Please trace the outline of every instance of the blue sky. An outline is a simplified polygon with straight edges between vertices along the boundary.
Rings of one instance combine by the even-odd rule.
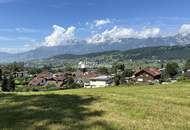
[[[190,7],[189,9],[190,1],[188,0],[0,0],[0,51],[15,52],[19,52],[31,49],[41,45],[46,45],[50,46],[64,44],[72,39],[88,39],[89,43],[95,40],[99,43],[107,37],[115,36],[114,40],[125,37],[139,37],[143,38],[152,37],[158,34],[161,35],[171,35],[179,32],[180,28],[185,24],[185,31],[188,32],[190,21]]]

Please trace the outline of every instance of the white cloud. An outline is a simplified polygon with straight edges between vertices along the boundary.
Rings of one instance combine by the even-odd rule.
[[[183,36],[188,36],[186,35],[190,34],[190,24],[183,24],[180,29],[179,31],[179,35],[180,34]]]
[[[149,28],[145,29],[142,31],[138,33],[138,37],[141,38],[150,38],[158,36],[160,33],[160,28]]]
[[[95,20],[94,23],[95,21],[95,26],[98,27],[111,23],[112,22],[108,19],[102,19],[100,20]]]
[[[112,42],[121,42],[122,39],[127,38],[149,38],[158,36],[160,32],[160,29],[158,28],[147,28],[141,31],[135,31],[134,29],[130,28],[118,27],[116,26],[110,30],[105,30],[104,32],[97,34],[96,34],[90,38],[87,39],[87,43],[102,43],[107,41]]]
[[[54,29],[53,33],[45,38],[45,42],[44,45],[47,46],[54,46],[67,44],[74,40],[75,40],[75,32],[76,28],[73,26],[70,27],[66,29],[62,27],[57,25],[53,25],[53,29]]]

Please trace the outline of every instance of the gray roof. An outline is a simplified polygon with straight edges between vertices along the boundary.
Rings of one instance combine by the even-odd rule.
[[[113,77],[105,75],[102,75],[94,78],[89,79],[91,80],[102,81],[107,81],[111,79]]]

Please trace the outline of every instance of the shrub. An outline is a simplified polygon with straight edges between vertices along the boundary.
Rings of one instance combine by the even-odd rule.
[[[178,77],[177,76],[177,81],[184,81],[188,79],[188,78],[183,75]]]
[[[13,91],[15,91],[16,84],[15,86],[15,81],[14,77],[10,76],[8,77],[4,77],[2,83],[1,88],[2,86],[2,91],[8,92]]]

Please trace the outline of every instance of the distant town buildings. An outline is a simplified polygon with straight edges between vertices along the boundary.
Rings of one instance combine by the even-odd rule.
[[[105,87],[113,85],[114,81],[113,79],[114,75],[103,75],[99,73],[96,71],[87,71],[85,67],[86,67],[85,64],[81,63],[79,63],[79,70],[76,70],[78,71],[72,73],[68,72],[63,73],[63,72],[56,73],[54,74],[47,71],[45,71],[39,74],[35,75],[33,79],[30,81],[29,85],[32,86],[44,86],[49,84],[53,84],[58,87],[61,87],[66,80],[68,75],[72,76],[74,80],[75,83],[79,84],[85,88],[94,88]],[[126,77],[126,80],[127,82],[132,81],[135,83],[145,82],[149,83],[160,79],[161,75],[161,70],[157,68],[151,67],[146,67],[148,68],[141,69],[134,73],[132,77]],[[22,74],[18,76],[23,76]],[[84,68],[85,70],[85,71],[83,70]]]
[[[116,79],[119,78],[120,82],[129,84],[144,83],[156,83],[160,82],[162,76],[166,71],[164,67],[161,67],[161,69],[154,67],[139,68],[139,70],[131,70],[130,75],[130,76],[121,77],[122,75],[123,76],[125,70],[117,72],[117,73],[102,74],[97,70],[99,69],[89,69],[86,64],[86,60],[85,62],[82,62],[82,61],[78,63],[78,67],[76,71],[74,72],[62,72],[54,73],[54,74],[47,71],[45,71],[41,73],[35,75],[31,81],[30,80],[29,86],[44,86],[52,84],[53,85],[59,88],[67,88],[68,84],[67,83],[69,79],[67,77],[71,77],[74,83],[79,85],[85,88],[95,88],[106,87],[111,86],[116,84]],[[17,72],[16,75],[18,77],[23,77],[27,75],[27,73],[25,72]],[[188,70],[183,74],[190,79],[190,70]],[[116,77],[114,76],[120,75],[120,77]],[[123,78],[122,80],[121,82],[121,78]]]

